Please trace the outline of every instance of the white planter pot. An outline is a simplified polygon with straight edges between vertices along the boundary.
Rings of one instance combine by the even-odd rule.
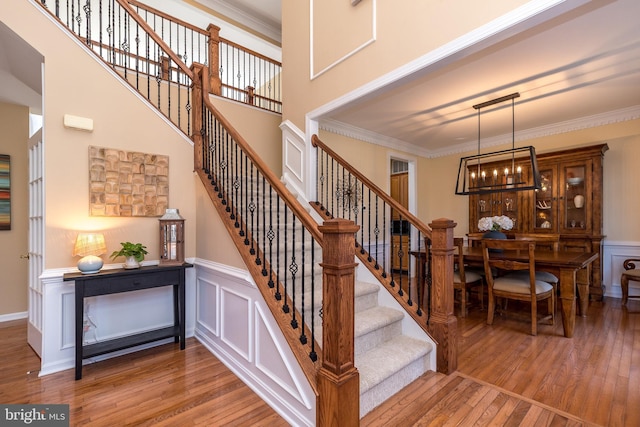
[[[134,256],[128,256],[130,257],[126,257],[126,259],[125,263],[123,267],[126,269],[135,269],[140,267],[140,265],[139,263]]]

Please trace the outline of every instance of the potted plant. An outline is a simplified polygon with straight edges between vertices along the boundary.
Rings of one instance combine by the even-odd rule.
[[[121,243],[122,248],[118,251],[114,251],[109,258],[114,259],[120,256],[124,256],[126,259],[124,266],[125,269],[140,268],[140,262],[144,260],[144,255],[148,253],[145,246],[140,243],[122,242]]]

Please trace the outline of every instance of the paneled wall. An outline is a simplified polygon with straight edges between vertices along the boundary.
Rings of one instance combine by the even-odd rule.
[[[315,395],[256,286],[248,272],[208,261],[201,260],[197,262],[196,293],[196,337],[217,357],[292,425],[315,425],[316,400]]]

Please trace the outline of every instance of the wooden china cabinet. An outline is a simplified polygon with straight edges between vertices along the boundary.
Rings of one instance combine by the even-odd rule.
[[[469,196],[469,232],[478,232],[478,219],[487,216],[506,215],[514,221],[514,228],[507,235],[517,232],[528,233],[556,233],[560,235],[560,250],[597,252],[601,255],[590,267],[590,271],[579,273],[577,280],[589,280],[591,300],[601,300],[604,293],[602,281],[601,254],[603,216],[603,157],[608,148],[606,143],[584,147],[541,154],[537,158],[542,187],[540,190],[473,195]],[[483,165],[489,177],[494,170],[504,170],[505,165],[499,164]],[[529,179],[531,172],[523,169],[522,173]]]

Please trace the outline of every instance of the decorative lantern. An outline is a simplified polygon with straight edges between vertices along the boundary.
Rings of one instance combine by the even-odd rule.
[[[159,219],[160,245],[160,265],[182,265],[184,262],[184,220],[179,214],[178,209],[166,209],[165,214]]]

